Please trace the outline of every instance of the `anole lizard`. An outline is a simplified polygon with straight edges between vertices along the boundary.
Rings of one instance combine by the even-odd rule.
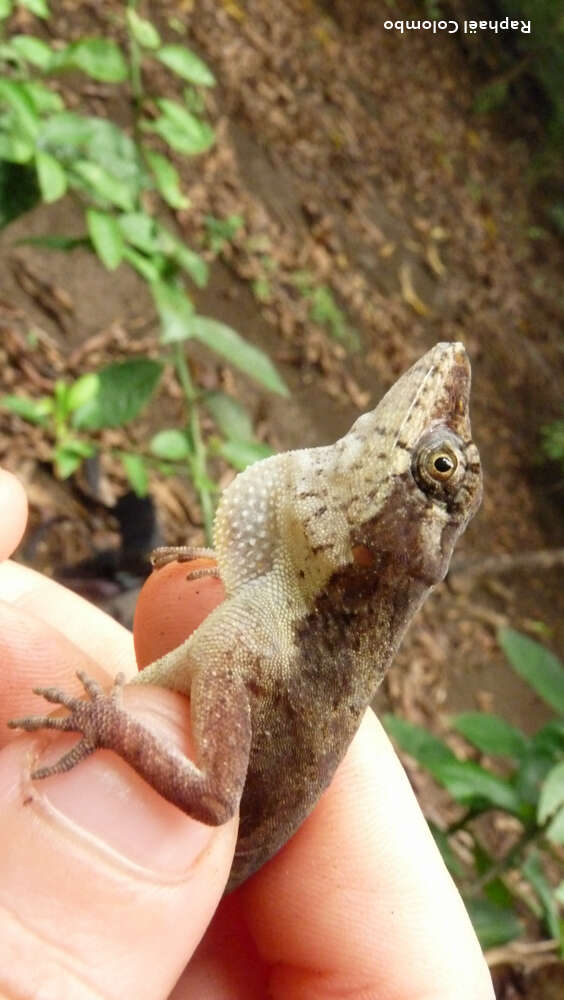
[[[439,343],[405,373],[372,411],[360,417],[346,435],[331,446],[289,452],[263,460],[237,476],[223,494],[215,520],[215,554],[227,597],[183,644],[144,669],[131,683],[161,685],[190,696],[195,760],[188,759],[127,712],[121,705],[123,678],[118,676],[109,694],[84,675],[79,675],[88,697],[82,701],[55,689],[38,689],[48,701],[67,707],[66,717],[28,717],[9,724],[28,730],[48,728],[82,733],[80,741],[54,765],[38,769],[31,777],[40,778],[70,769],[99,746],[116,751],[167,799],[203,823],[219,826],[240,810],[239,836],[228,888],[234,888],[267,861],[290,837],[327,787],[413,616],[433,587],[445,577],[455,542],[478,507],[482,493],[479,454],[471,438],[469,416],[470,364],[461,343]]]

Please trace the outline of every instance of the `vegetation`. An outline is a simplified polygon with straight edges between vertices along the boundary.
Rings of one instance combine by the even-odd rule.
[[[143,454],[120,453],[129,482],[138,493],[146,492],[148,467],[156,462],[161,472],[172,473],[182,466],[191,477],[198,492],[208,536],[211,528],[215,487],[207,468],[210,447],[239,469],[270,451],[254,438],[250,419],[238,402],[219,392],[201,393],[192,381],[185,349],[190,340],[198,341],[273,393],[288,394],[285,385],[267,356],[224,323],[196,313],[186,282],[201,288],[208,282],[208,265],[202,256],[188,245],[162,219],[174,211],[190,209],[172,158],[201,156],[214,144],[214,131],[203,115],[203,93],[216,82],[209,68],[194,52],[180,44],[164,44],[154,23],[139,14],[136,2],[127,3],[119,32],[124,38],[123,45],[103,37],[86,37],[55,48],[38,34],[9,34],[9,18],[15,5],[7,0],[0,1],[0,225],[7,225],[14,217],[41,201],[52,204],[69,193],[80,201],[85,221],[84,236],[48,235],[27,241],[44,248],[71,252],[77,245],[90,249],[110,273],[123,264],[134,268],[149,288],[160,323],[161,360],[141,357],[112,365],[97,373],[86,373],[73,384],[57,383],[51,396],[33,399],[5,395],[2,406],[44,428],[52,443],[53,462],[59,477],[69,476],[99,448],[95,434],[103,428],[120,426],[135,418],[157,389],[166,361],[171,361],[184,399],[185,417],[182,428],[164,428],[149,442]],[[67,108],[56,83],[70,70],[127,93],[130,119],[125,128],[106,118]],[[158,62],[184,87],[181,101],[146,91],[149,69]],[[225,220],[207,219],[207,246],[216,253],[243,222],[238,216]],[[202,437],[200,415],[204,405],[217,424],[218,435],[208,443]],[[50,17],[46,0],[21,0],[20,4],[44,21]]]
[[[564,418],[553,422],[542,428],[542,443],[544,452],[548,458],[559,462],[563,470],[564,468]]]
[[[501,629],[498,639],[512,668],[557,715],[531,737],[502,718],[487,713],[467,712],[453,719],[453,726],[482,757],[482,763],[457,757],[447,744],[421,727],[389,715],[384,721],[389,732],[401,749],[416,759],[464,810],[463,815],[447,830],[432,829],[448,867],[459,884],[483,948],[497,946],[521,935],[523,928],[518,912],[529,910],[545,927],[564,955],[564,882],[562,871],[564,836],[564,664],[545,647],[511,629]],[[516,833],[512,843],[496,858],[488,851],[482,817],[494,810],[513,817]],[[452,838],[464,830],[466,847],[470,844],[470,871],[462,864],[452,845]]]
[[[483,115],[511,106],[513,119],[517,126],[528,117],[528,110],[534,105],[534,118],[540,125],[544,140],[540,143],[531,180],[532,185],[548,185],[544,205],[546,216],[557,231],[564,234],[564,204],[558,194],[564,144],[564,16],[560,0],[475,0],[471,3],[460,0],[420,0],[419,5],[427,17],[434,19],[448,18],[501,21],[505,18],[531,22],[531,33],[511,30],[482,30],[471,36],[455,35],[460,40],[465,39],[473,58],[483,58],[487,82],[478,88],[474,96],[474,109],[477,114]]]

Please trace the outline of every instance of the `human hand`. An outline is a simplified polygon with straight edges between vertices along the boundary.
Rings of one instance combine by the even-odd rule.
[[[57,758],[77,737],[18,736],[4,726],[8,718],[44,709],[44,702],[29,690],[36,685],[56,685],[77,693],[76,668],[106,681],[120,669],[132,677],[136,669],[130,634],[90,604],[33,571],[7,561],[0,569],[0,680],[3,696],[0,710],[0,996],[83,1000],[131,996],[144,1000],[242,1000],[320,1000],[323,996],[372,997],[382,1000],[493,1000],[491,981],[461,900],[443,865],[405,775],[378,721],[368,713],[333,781],[310,817],[280,853],[241,888],[222,900],[236,838],[236,820],[214,830],[200,825],[164,801],[115,755],[99,750],[73,771],[34,783],[28,777],[34,754],[40,751],[42,764]],[[186,583],[186,565],[161,569],[151,582],[136,620],[136,646],[145,662],[181,641],[191,594],[201,593],[200,618],[220,596],[213,578]],[[169,691],[141,686],[125,690],[129,706],[189,753],[189,706],[187,700]],[[18,543],[25,520],[25,501],[20,485],[7,474],[0,474],[0,552],[7,556]]]

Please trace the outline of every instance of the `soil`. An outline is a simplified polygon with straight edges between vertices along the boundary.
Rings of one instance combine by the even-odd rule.
[[[263,393],[202,349],[190,355],[194,375],[205,387],[222,387],[240,397],[251,410],[258,435],[277,449],[331,442],[379,398],[400,372],[438,340],[463,340],[473,364],[473,428],[485,466],[485,503],[462,541],[450,579],[429,599],[406,639],[378,703],[445,734],[451,713],[476,708],[497,712],[530,733],[550,717],[547,709],[507,667],[496,641],[496,628],[504,623],[545,641],[556,651],[564,649],[563,567],[467,575],[462,564],[492,556],[563,548],[562,470],[543,459],[539,428],[560,416],[564,359],[561,335],[563,243],[534,216],[529,179],[535,150],[523,138],[519,120],[480,118],[472,111],[473,94],[483,80],[454,39],[413,32],[409,38],[383,29],[383,17],[363,17],[362,4],[318,6],[309,0],[186,0],[151,5],[165,36],[191,44],[211,65],[220,83],[205,100],[219,137],[212,151],[196,163],[177,162],[192,208],[177,213],[176,224],[189,245],[202,246],[206,216],[242,215],[245,224],[217,255],[203,248],[212,263],[209,286],[193,295],[199,312],[226,321],[272,357],[292,391],[288,400]],[[2,391],[47,392],[57,377],[71,378],[117,358],[157,351],[155,313],[143,282],[124,266],[110,276],[85,249],[62,255],[14,245],[18,239],[47,232],[82,233],[80,209],[67,200],[23,216],[2,233],[2,336],[0,351]],[[86,504],[72,485],[57,483],[45,463],[49,452],[40,432],[6,414],[0,416],[0,458],[26,481],[32,505],[30,534],[21,554],[50,574],[117,541],[116,526],[103,508]],[[200,517],[189,483],[152,482],[164,541],[202,543]],[[309,303],[294,279],[305,271],[316,286],[328,286],[361,346],[355,352],[311,320]],[[47,29],[56,39],[109,31],[108,5],[59,2]],[[107,87],[80,80],[62,86],[68,101],[99,114],[121,114]],[[449,808],[416,768],[412,777],[427,815],[444,823]],[[110,504],[126,487],[109,458],[103,464],[96,495]],[[140,443],[158,425],[154,410],[127,432]],[[170,423],[179,412],[177,399],[159,397],[158,417]],[[162,94],[171,83],[165,73],[155,69],[150,88]],[[107,446],[123,443],[123,431],[104,435]],[[182,39],[169,26],[172,15],[188,31]],[[500,986],[500,997],[536,995]],[[232,473],[219,465],[213,468],[222,484]],[[27,14],[22,10],[18,30],[27,30]]]

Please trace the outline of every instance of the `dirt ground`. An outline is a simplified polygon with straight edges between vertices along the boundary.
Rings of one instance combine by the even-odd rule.
[[[472,94],[483,81],[453,39],[413,33],[409,38],[382,29],[384,17],[344,22],[308,0],[192,0],[151,5],[164,31],[172,13],[186,24],[188,42],[207,59],[220,81],[207,104],[219,138],[210,155],[182,170],[192,209],[178,213],[177,224],[189,244],[198,245],[205,216],[243,215],[245,224],[214,262],[208,287],[194,295],[198,311],[226,321],[272,356],[292,391],[289,401],[266,395],[201,351],[193,359],[194,372],[206,386],[225,386],[249,404],[259,434],[277,449],[331,442],[346,430],[357,414],[373,405],[401,371],[438,340],[463,340],[473,364],[473,428],[486,468],[484,505],[462,541],[450,579],[426,604],[405,641],[378,703],[444,733],[451,713],[472,707],[495,711],[530,732],[547,719],[547,710],[505,665],[494,636],[497,625],[508,624],[537,638],[540,626],[555,652],[564,649],[563,568],[468,575],[462,565],[489,557],[563,547],[562,472],[542,459],[539,427],[561,415],[564,358],[561,333],[563,245],[548,229],[534,240],[529,233],[539,222],[531,207],[529,177],[534,153],[516,121],[478,117],[472,112]],[[24,216],[2,233],[0,389],[34,393],[50,390],[55,376],[71,376],[154,346],[156,329],[151,304],[141,281],[123,266],[111,277],[83,250],[60,256],[13,245],[18,238],[46,232],[81,232],[80,213],[67,201]],[[86,508],[69,486],[56,483],[42,463],[48,455],[39,435],[16,418],[0,414],[0,458],[25,479],[32,501],[31,539],[22,552],[35,566],[52,573],[116,539],[110,518]],[[362,343],[353,353],[308,318],[308,305],[293,277],[304,270],[330,289]],[[189,485],[152,484],[165,541],[201,542],[201,525]],[[59,2],[50,29],[56,38],[108,30],[102,5]],[[94,113],[112,113],[109,90],[79,82],[73,96]],[[412,777],[429,818],[444,818],[444,804],[420,772]],[[111,469],[103,475],[104,496],[112,501],[123,487]],[[139,441],[153,425],[151,416],[132,431]],[[504,998],[536,995],[504,986]],[[37,331],[34,350],[25,339],[30,327]],[[162,91],[167,82],[156,71],[154,85]],[[258,299],[257,281],[268,291]]]

